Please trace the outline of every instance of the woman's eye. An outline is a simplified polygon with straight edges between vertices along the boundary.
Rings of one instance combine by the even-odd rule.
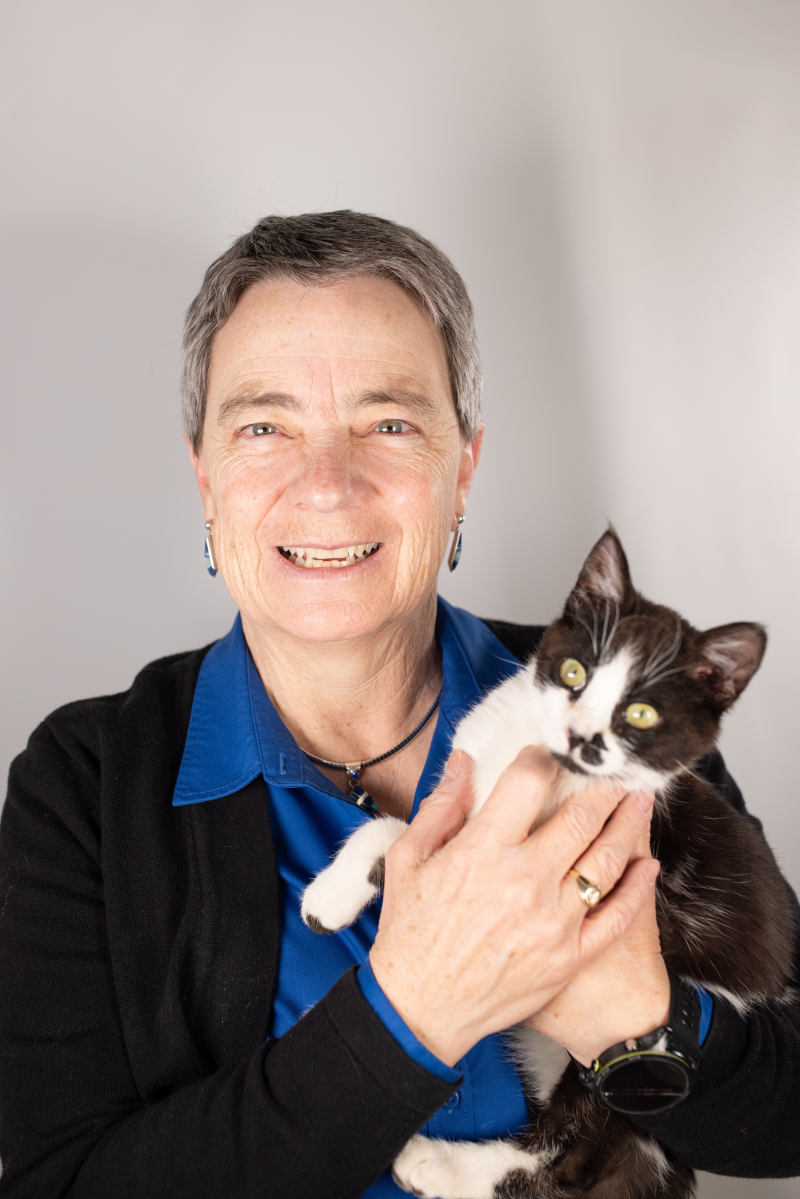
[[[400,434],[406,431],[409,426],[403,421],[389,419],[381,422],[377,427],[376,431],[380,433],[396,434]]]
[[[251,426],[251,430],[254,436],[258,437],[263,435],[277,433],[277,427],[268,423],[256,423]]]
[[[587,675],[585,667],[576,659],[568,658],[563,661],[559,669],[559,676],[562,682],[567,686],[576,691],[582,689],[586,683]]]
[[[655,726],[659,719],[659,715],[656,709],[650,705],[645,703],[632,703],[626,708],[625,715],[626,721],[632,726],[638,729],[649,729]]]

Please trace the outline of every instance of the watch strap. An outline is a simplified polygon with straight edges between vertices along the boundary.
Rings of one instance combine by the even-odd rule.
[[[608,1048],[586,1068],[577,1063],[580,1081],[586,1086],[594,1087],[602,1074],[610,1065],[643,1053],[657,1053],[666,1056],[679,1057],[692,1073],[696,1070],[700,1056],[699,1031],[702,1012],[700,1001],[695,989],[668,969],[670,984],[670,1006],[668,1023],[638,1038],[629,1038]]]

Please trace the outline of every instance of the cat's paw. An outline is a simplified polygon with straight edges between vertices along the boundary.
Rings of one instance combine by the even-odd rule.
[[[352,924],[363,909],[373,900],[380,890],[365,871],[360,878],[341,868],[342,864],[335,860],[333,864],[321,872],[309,885],[304,892],[301,904],[301,915],[303,920],[312,931],[322,934],[338,931]]]
[[[395,1160],[392,1169],[392,1175],[397,1185],[405,1191],[427,1199],[444,1199],[453,1193],[446,1178],[448,1171],[448,1150],[452,1148],[451,1143],[432,1139],[417,1134],[410,1140]],[[466,1191],[463,1196],[459,1199],[466,1199]]]
[[[366,906],[372,902],[382,889],[385,854],[391,846],[407,829],[406,823],[394,817],[382,817],[368,822],[349,837],[337,854],[332,863],[315,878],[305,890],[301,904],[301,915],[307,926],[317,933],[335,932],[351,925]]]
[[[541,1158],[520,1148],[511,1142],[496,1141],[478,1142],[454,1142],[417,1135],[411,1139],[394,1162],[392,1172],[397,1185],[406,1191],[426,1199],[493,1199],[498,1185],[511,1171],[534,1176],[542,1165]]]

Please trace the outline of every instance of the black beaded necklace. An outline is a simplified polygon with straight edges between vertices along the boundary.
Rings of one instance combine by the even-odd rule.
[[[404,748],[419,734],[429,721],[439,705],[442,691],[441,687],[433,704],[413,731],[402,741],[392,749],[368,761],[351,764],[333,762],[316,757],[307,751],[303,751],[306,757],[315,764],[346,772],[351,788],[349,795],[345,797],[346,801],[369,813],[371,817],[376,817],[381,813],[377,803],[359,783],[359,775],[363,769],[377,764],[389,758]]]

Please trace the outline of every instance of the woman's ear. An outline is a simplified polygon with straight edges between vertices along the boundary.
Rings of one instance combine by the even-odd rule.
[[[474,438],[470,441],[462,444],[457,480],[456,497],[456,514],[465,515],[467,498],[469,493],[481,453],[484,430],[482,421]]]
[[[212,501],[209,481],[202,450],[202,445],[197,452],[188,437],[184,433],[184,440],[187,446],[203,504],[206,520],[214,520],[214,506]]]

